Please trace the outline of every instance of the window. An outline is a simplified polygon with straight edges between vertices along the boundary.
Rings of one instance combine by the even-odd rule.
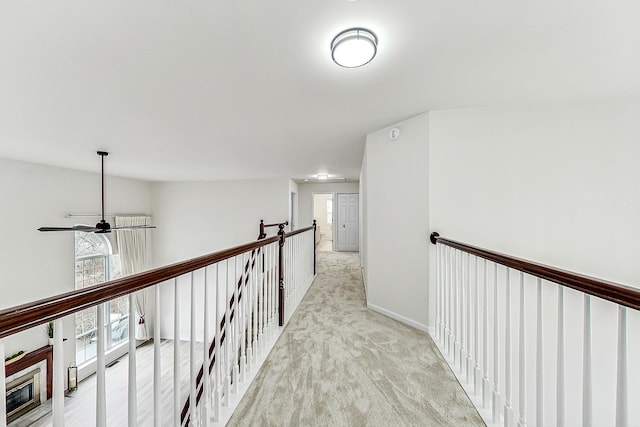
[[[119,255],[113,255],[109,241],[105,236],[93,233],[75,232],[75,288],[80,289],[99,284],[122,276]],[[92,361],[97,355],[97,308],[93,307],[76,313],[76,363],[80,365]],[[128,313],[129,307],[127,295],[105,303],[105,324],[101,325],[105,330],[105,348],[109,350],[124,342],[128,341]]]
[[[332,199],[328,199],[326,202],[327,219],[326,222],[329,226],[330,225],[332,224],[333,214],[333,201]]]

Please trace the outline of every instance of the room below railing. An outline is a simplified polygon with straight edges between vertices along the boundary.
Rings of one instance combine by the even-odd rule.
[[[628,364],[630,354],[638,355],[637,343],[629,349],[627,333],[629,317],[634,324],[640,323],[640,290],[634,288],[541,264],[442,237],[434,231],[429,238],[436,245],[435,322],[434,339],[487,424],[510,426],[516,425],[557,426],[574,425],[591,426],[617,426],[640,425],[640,408],[628,404],[640,397],[640,389],[632,379],[640,373],[637,364]]]
[[[160,426],[169,419],[173,425],[223,425],[251,381],[313,280],[315,268],[314,225],[288,233],[284,233],[284,224],[278,224],[279,234],[272,237],[265,237],[262,226],[259,240],[120,279],[54,296],[0,311],[0,357],[4,357],[4,338],[54,321],[52,422],[57,427],[65,424],[64,382],[67,370],[63,352],[64,318],[86,308],[96,307],[98,324],[104,324],[106,314],[102,303],[124,295],[129,295],[130,318],[135,319],[134,293],[147,290],[153,292],[155,325],[153,333],[153,426]],[[104,328],[97,328],[97,360],[95,426],[107,426],[107,408],[106,404]],[[129,359],[127,418],[129,427],[138,425],[138,414],[135,340],[130,340]],[[173,340],[173,371],[163,373],[160,349],[160,323],[162,319],[173,327],[161,337]],[[162,391],[172,389],[172,407],[163,406]],[[0,427],[6,426],[6,407],[4,399],[0,399]],[[173,313],[162,311],[161,290],[164,296],[173,307]],[[3,363],[0,367],[0,388],[5,389],[5,367]],[[190,349],[183,356],[179,341],[187,341]],[[181,367],[181,362],[189,358],[186,376]],[[134,336],[135,322],[130,322],[130,336]],[[108,408],[120,411],[124,408]]]

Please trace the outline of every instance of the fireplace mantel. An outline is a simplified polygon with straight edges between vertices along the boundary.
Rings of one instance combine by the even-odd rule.
[[[25,356],[18,360],[5,366],[5,374],[7,377],[38,363],[46,359],[46,368],[47,372],[46,376],[47,392],[47,399],[51,399],[52,393],[53,365],[53,346],[48,345],[26,354]]]

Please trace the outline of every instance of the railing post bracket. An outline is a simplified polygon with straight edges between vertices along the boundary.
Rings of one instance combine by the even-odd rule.
[[[431,242],[431,243],[435,245],[437,242],[437,237],[441,236],[436,232],[432,232],[429,237]]]

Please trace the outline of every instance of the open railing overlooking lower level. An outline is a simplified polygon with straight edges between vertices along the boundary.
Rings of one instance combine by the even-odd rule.
[[[4,360],[4,338],[54,321],[52,415],[53,426],[57,427],[65,424],[65,383],[66,369],[63,350],[63,318],[86,308],[97,307],[97,321],[99,325],[105,324],[104,302],[126,295],[130,298],[130,319],[135,319],[134,292],[152,292],[154,301],[153,362],[153,396],[145,405],[154,407],[143,423],[148,425],[152,417],[154,426],[209,425],[224,425],[300,301],[313,280],[315,273],[315,225],[288,233],[284,233],[284,224],[280,224],[278,236],[266,237],[262,231],[258,241],[112,281],[25,304],[0,311],[0,357]],[[97,328],[97,359],[95,425],[101,427],[107,425],[108,411],[127,411],[128,426],[136,426],[139,421],[139,388],[137,380],[136,340],[129,340],[127,408],[107,408],[105,347],[105,328]],[[162,368],[161,339],[173,340],[173,372]],[[7,410],[5,398],[0,398],[0,427],[6,426]],[[0,363],[0,389],[6,390],[5,365]],[[135,337],[135,322],[129,322],[129,335]],[[161,335],[160,322],[173,326]],[[174,310],[163,310],[168,304],[160,299],[162,293]],[[162,395],[171,394],[171,405]]]
[[[487,423],[509,427],[514,425],[559,426],[571,425],[594,426],[617,426],[640,425],[640,407],[628,405],[640,397],[640,386],[629,378],[639,378],[640,365],[627,362],[640,356],[638,341],[629,347],[627,341],[628,322],[640,323],[640,290],[521,259],[444,238],[433,232],[430,239],[436,246],[436,318],[434,338],[448,362]]]

